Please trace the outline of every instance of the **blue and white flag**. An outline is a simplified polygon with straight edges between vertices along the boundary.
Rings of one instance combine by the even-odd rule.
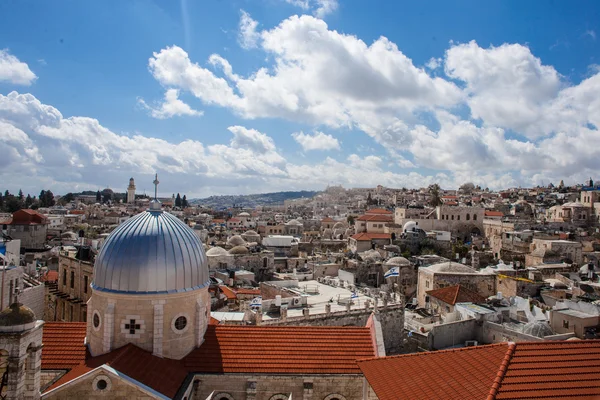
[[[398,267],[394,267],[385,273],[384,278],[397,277],[399,276],[399,269]]]
[[[351,299],[358,299],[359,296],[358,295],[356,292],[352,292],[351,297]]]
[[[256,306],[262,306],[262,298],[263,297],[259,296],[255,298],[250,302],[250,305],[251,307]]]

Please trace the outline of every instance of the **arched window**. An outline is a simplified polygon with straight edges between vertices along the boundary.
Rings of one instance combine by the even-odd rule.
[[[473,220],[477,220],[477,214],[474,214],[473,216]]]
[[[331,394],[327,396],[322,400],[345,400],[347,399],[343,396],[339,394]]]
[[[467,221],[470,220],[470,214],[466,214],[466,219]]]
[[[221,392],[223,393],[216,393],[212,398],[212,399],[217,400],[234,400],[234,399],[229,393],[225,393]]]

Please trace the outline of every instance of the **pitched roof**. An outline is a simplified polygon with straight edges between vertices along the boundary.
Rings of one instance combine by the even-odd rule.
[[[365,232],[361,233],[357,233],[350,237],[358,241],[370,241],[374,239],[391,239],[391,234],[383,233],[368,233]]]
[[[45,322],[43,329],[42,369],[70,369],[76,366],[85,360],[86,356],[86,348],[84,345],[84,341],[86,334],[86,323],[72,322],[67,323],[57,322]]]
[[[596,378],[600,368],[600,340],[584,340],[580,341],[557,341],[506,343],[371,359],[358,361],[359,366],[380,400],[403,399],[486,399],[490,400],[529,399],[545,399],[600,398],[600,385]]]
[[[434,290],[431,290],[426,292],[428,295],[438,299],[448,304],[452,305],[463,302],[480,303],[484,302],[486,299],[482,296],[477,293],[470,290],[460,285],[452,286]]]
[[[321,222],[335,222],[335,220],[334,220],[330,217],[326,217],[322,219]]]
[[[369,214],[365,214],[357,218],[358,221],[365,221],[384,222],[392,222],[394,218],[390,215]]]
[[[375,355],[369,328],[343,327],[320,327],[306,326],[276,327],[212,325],[207,328],[204,344],[183,359],[183,363],[188,371],[207,373],[265,373],[288,374],[361,374],[355,360],[360,358],[371,357]]]
[[[146,351],[132,344],[129,344],[101,356],[89,358],[74,368],[49,387],[48,390],[53,389],[78,377],[100,366],[105,364],[167,396],[173,398],[187,375],[187,371],[183,366],[180,361],[153,356],[151,352]]]
[[[504,216],[504,213],[500,211],[485,210],[484,216],[495,217],[500,217]]]
[[[392,215],[393,213],[394,212],[385,209],[379,208],[375,208],[366,211],[366,214],[387,214]]]
[[[235,293],[232,289],[225,285],[219,285],[219,288],[227,298],[229,300],[233,300],[237,298],[236,294]]]

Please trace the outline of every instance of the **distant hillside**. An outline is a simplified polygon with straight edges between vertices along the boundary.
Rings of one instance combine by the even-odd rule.
[[[268,205],[281,205],[285,200],[301,198],[310,198],[321,192],[313,191],[287,191],[285,192],[266,193],[260,194],[211,196],[207,198],[190,200],[190,204],[199,205],[216,209],[223,209],[233,207],[252,207]]]

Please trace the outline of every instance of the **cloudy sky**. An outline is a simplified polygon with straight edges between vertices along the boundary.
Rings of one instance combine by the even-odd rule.
[[[351,187],[420,187],[435,182],[452,189],[467,181],[491,188],[582,182],[590,176],[600,179],[600,134],[600,2],[445,1],[417,2],[342,0],[114,1],[96,2],[0,2],[0,189],[36,193],[44,187],[57,193],[109,187],[123,192],[132,175],[140,191],[152,191],[152,174],[159,172],[160,194],[187,193],[188,197],[287,190],[322,189],[330,183]]]

